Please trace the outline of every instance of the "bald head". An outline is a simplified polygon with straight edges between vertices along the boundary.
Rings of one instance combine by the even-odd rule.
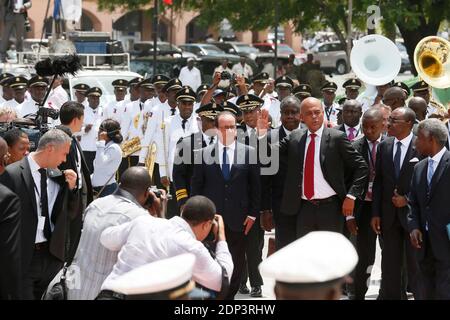
[[[376,107],[374,106],[370,108],[363,114],[363,120],[383,121],[383,113],[380,107]]]
[[[302,101],[301,106],[300,104],[301,119],[311,132],[315,132],[321,128],[323,124],[324,118],[324,114],[322,106],[321,101],[317,99],[312,97],[308,97]]]
[[[406,95],[404,91],[404,90],[399,87],[392,87],[388,89],[384,92],[383,99],[383,103],[391,107],[392,109],[393,110],[397,108],[405,106]]]
[[[427,108],[427,103],[425,99],[421,97],[413,97],[409,100],[408,105],[408,107],[412,109],[415,112],[417,120],[420,121],[424,120],[426,118]]]
[[[120,183],[120,188],[126,190],[132,194],[136,197],[146,193],[148,188],[151,186],[151,180],[147,167],[135,166],[127,169],[122,175]]]

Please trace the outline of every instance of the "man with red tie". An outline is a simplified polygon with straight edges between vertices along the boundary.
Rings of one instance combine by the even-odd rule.
[[[301,105],[301,118],[307,129],[299,129],[292,131],[290,135],[279,143],[280,168],[285,178],[280,210],[283,214],[297,217],[296,237],[301,237],[310,232],[320,230],[338,232],[342,233],[345,218],[353,215],[355,199],[362,197],[368,174],[368,167],[361,155],[356,151],[343,133],[324,126],[324,112],[320,100],[311,97],[305,99]]]
[[[362,114],[362,107],[361,103],[356,100],[346,100],[343,105],[342,110],[342,114],[343,124],[335,128],[345,133],[349,141],[353,141],[354,140],[361,135],[360,121]]]

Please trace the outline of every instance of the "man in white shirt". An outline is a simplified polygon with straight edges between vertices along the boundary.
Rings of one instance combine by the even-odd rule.
[[[106,228],[123,224],[128,222],[140,216],[149,216],[150,220],[154,220],[143,206],[152,195],[148,192],[151,185],[151,180],[147,170],[143,167],[133,167],[126,170],[121,177],[121,183],[119,188],[114,194],[96,200],[86,209],[83,230],[78,248],[76,252],[73,264],[79,268],[79,287],[74,287],[69,290],[68,295],[69,300],[93,300],[99,294],[102,283],[111,272],[115,263],[117,262],[117,251],[111,251],[107,249],[100,244],[100,235]]]
[[[244,76],[245,78],[249,78],[253,76],[253,71],[251,67],[247,64],[246,63],[246,59],[248,59],[244,56],[241,56],[240,58],[240,62],[236,64],[232,67],[232,71],[234,74]]]
[[[102,94],[102,90],[97,87],[91,87],[86,93],[88,100],[89,105],[85,109],[83,126],[81,132],[81,137],[80,144],[88,167],[91,173],[93,172],[93,162],[95,158],[97,148],[96,144],[98,135],[98,132],[102,119],[103,108],[100,105],[100,98]]]
[[[53,86],[48,98],[48,103],[50,106],[59,110],[63,104],[69,100],[69,97],[65,89],[62,87],[63,79],[62,77],[57,77],[54,82]]]
[[[148,263],[186,253],[193,253],[196,257],[193,273],[193,280],[207,289],[218,292],[222,290],[223,272],[226,272],[228,282],[233,271],[233,264],[226,240],[224,223],[221,216],[216,214],[216,208],[212,201],[203,196],[197,196],[188,200],[180,217],[174,217],[169,220],[152,218],[146,215],[124,224],[106,229],[102,234],[100,240],[103,246],[112,251],[119,251],[118,260],[111,273],[106,279],[102,286],[102,290],[111,290],[110,284],[118,277],[123,274]],[[205,240],[212,230],[216,247],[214,251],[215,259],[201,241]]]
[[[201,74],[199,69],[194,66],[194,58],[191,57],[187,59],[187,66],[183,67],[180,72],[179,77],[180,81],[184,84],[182,85],[187,85],[191,87],[194,91],[200,86],[202,81],[201,78]]]
[[[17,110],[18,105],[23,103],[25,99],[25,94],[28,80],[25,78],[20,76],[18,77],[13,77],[9,78],[5,84],[6,85],[11,89],[13,90],[14,97],[10,100],[3,103],[3,105],[0,104],[1,107],[8,107],[14,109],[12,110]]]

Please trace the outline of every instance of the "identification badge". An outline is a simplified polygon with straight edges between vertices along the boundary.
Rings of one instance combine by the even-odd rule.
[[[44,229],[46,217],[42,216],[39,216],[38,219],[38,227],[37,225],[38,230],[39,230],[43,231]]]
[[[369,182],[368,185],[368,191],[367,192],[371,194],[372,194],[373,186],[373,182]]]

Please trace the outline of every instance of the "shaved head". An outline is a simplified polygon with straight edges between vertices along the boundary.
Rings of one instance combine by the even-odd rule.
[[[140,166],[135,166],[127,169],[122,175],[120,182],[120,188],[121,188],[135,195],[141,194],[146,192],[151,185],[151,179],[147,168]]]
[[[409,100],[408,105],[408,107],[412,109],[415,112],[417,120],[421,121],[425,119],[426,118],[427,108],[427,103],[425,99],[421,97],[413,97]]]
[[[382,121],[383,119],[383,113],[380,107],[370,107],[363,115],[363,120],[369,120],[378,121]]]

